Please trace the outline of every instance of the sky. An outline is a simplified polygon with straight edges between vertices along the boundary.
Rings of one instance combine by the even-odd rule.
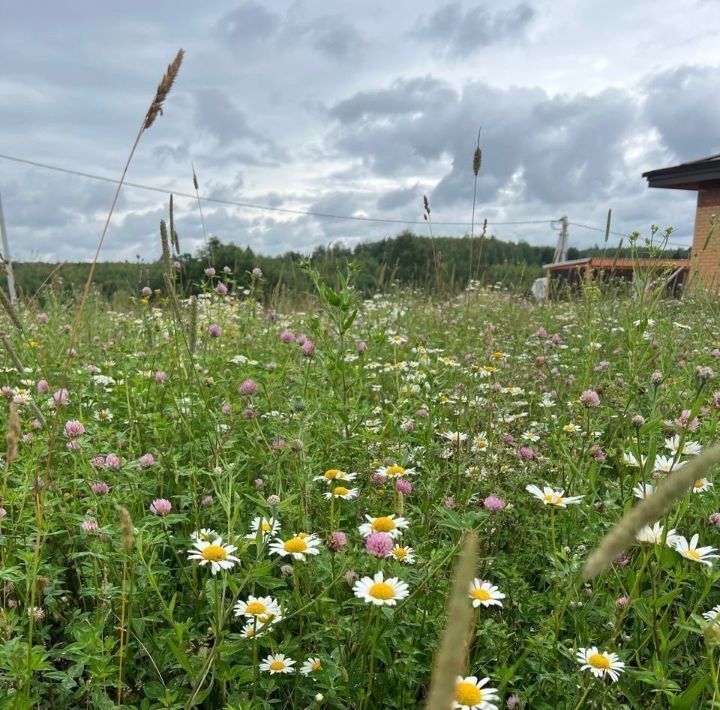
[[[649,189],[641,173],[720,152],[720,0],[678,0],[660,5],[648,0],[526,0],[453,2],[365,0],[228,1],[126,0],[122,3],[0,0],[0,46],[4,47],[0,81],[0,154],[117,179],[159,80],[180,46],[186,58],[162,115],[142,137],[127,177],[130,182],[193,194],[192,169],[196,171],[201,196],[281,209],[370,218],[391,222],[332,219],[209,202],[202,204],[203,228],[196,199],[176,198],[175,211],[182,252],[195,252],[209,234],[268,255],[387,238],[409,227],[423,235],[422,197],[429,196],[435,235],[469,233],[473,194],[472,158],[480,126],[483,160],[477,183],[476,223],[488,219],[488,232],[502,239],[548,245],[557,242],[554,220],[566,214],[571,222],[604,228],[608,208],[613,212],[611,244],[635,229],[646,235],[653,224],[673,227],[672,243],[685,246],[692,240],[695,192]],[[0,191],[14,260],[92,260],[114,191],[112,184],[0,159]],[[167,215],[167,195],[128,186],[122,192],[101,256],[103,260],[157,259],[159,254],[158,222]],[[570,225],[570,246],[584,247],[603,242],[603,233]]]

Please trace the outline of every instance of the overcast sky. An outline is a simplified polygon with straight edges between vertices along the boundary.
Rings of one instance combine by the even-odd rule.
[[[478,184],[478,221],[487,218],[498,238],[553,245],[557,237],[549,224],[504,226],[501,222],[548,220],[567,214],[571,221],[604,226],[607,208],[613,208],[613,230],[647,232],[651,224],[676,227],[674,242],[688,244],[692,233],[695,192],[648,189],[641,172],[720,152],[720,2],[716,0],[623,0],[395,1],[381,0],[200,2],[127,0],[121,3],[0,0],[0,153],[117,178],[161,74],[180,46],[186,50],[185,62],[162,115],[143,137],[128,177],[129,181],[191,193],[193,162],[203,195],[276,207],[408,221],[422,219],[422,194],[429,195],[434,220],[469,222],[473,190],[472,157],[480,124],[483,163]],[[92,258],[114,186],[0,160],[0,193],[15,259],[83,260]],[[350,244],[397,234],[405,225],[299,217],[206,203],[203,208],[208,233],[266,254],[306,250],[341,239]],[[163,195],[126,187],[102,253],[102,259],[158,258],[158,223],[167,211]],[[182,251],[193,251],[204,242],[196,202],[177,199],[177,219]],[[602,241],[603,235],[571,226],[571,246],[583,247]],[[436,226],[435,233],[462,234],[465,228]]]

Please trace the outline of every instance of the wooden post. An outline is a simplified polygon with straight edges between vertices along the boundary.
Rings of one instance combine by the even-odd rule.
[[[6,228],[3,211],[1,197],[0,200],[0,236],[2,240],[2,256],[5,262],[8,284],[8,289],[11,302],[15,302],[17,298],[14,279],[13,268]]]

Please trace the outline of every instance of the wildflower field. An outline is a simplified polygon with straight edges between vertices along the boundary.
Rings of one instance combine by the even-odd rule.
[[[584,583],[581,568],[610,527],[667,479],[681,474],[716,437],[720,397],[712,383],[720,338],[715,302],[699,297],[667,302],[649,289],[629,299],[602,295],[590,285],[576,301],[535,305],[518,296],[476,288],[446,299],[399,291],[363,300],[344,276],[332,287],[319,281],[303,303],[258,303],[252,291],[262,274],[235,276],[210,268],[199,298],[183,300],[170,291],[139,294],[127,310],[114,312],[98,297],[90,297],[80,329],[72,327],[76,304],[56,300],[48,288],[44,302],[5,307],[2,359],[2,425],[7,434],[0,505],[0,706],[4,708],[411,708],[425,706],[442,636],[459,632],[462,642],[449,650],[462,665],[453,678],[455,708],[687,708],[720,706],[718,659],[720,600],[715,548],[720,546],[720,510],[711,466],[658,521],[634,532],[634,541],[605,571]],[[468,538],[477,539],[477,555],[457,605],[448,605],[457,555]]]

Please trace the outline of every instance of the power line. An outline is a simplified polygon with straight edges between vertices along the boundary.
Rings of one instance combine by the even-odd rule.
[[[211,203],[234,206],[246,209],[320,218],[362,222],[410,225],[424,225],[425,221],[413,219],[399,219],[344,215],[289,208],[285,208],[233,200],[196,195],[179,191],[170,190],[155,186],[125,181],[123,186],[168,195]],[[0,159],[43,169],[113,184],[120,184],[119,180],[109,177],[0,153]],[[553,223],[561,221],[556,219],[540,219],[538,220],[489,221],[489,225],[495,226],[548,225],[552,228]],[[469,227],[472,223],[459,221],[437,221],[433,220],[433,224],[440,226],[456,226]],[[602,233],[607,231],[600,227],[573,222],[567,222],[572,226]],[[667,241],[668,245],[684,248],[691,246]],[[627,237],[630,235],[610,230],[614,236]]]
[[[367,217],[352,215],[342,215],[305,210],[277,207],[204,196],[198,196],[188,193],[170,190],[163,188],[125,181],[123,185],[127,187],[187,198],[194,200],[198,199],[205,202],[236,206],[242,208],[312,217],[365,222],[399,224],[425,224],[423,220],[408,219],[408,220],[385,218]],[[22,158],[5,154],[0,154],[0,159],[14,162],[63,173],[119,185],[119,180],[112,178]],[[553,220],[488,221],[489,225],[515,225],[548,224]],[[452,221],[440,222],[433,220],[433,224],[441,226],[470,226],[470,222],[456,222]]]

